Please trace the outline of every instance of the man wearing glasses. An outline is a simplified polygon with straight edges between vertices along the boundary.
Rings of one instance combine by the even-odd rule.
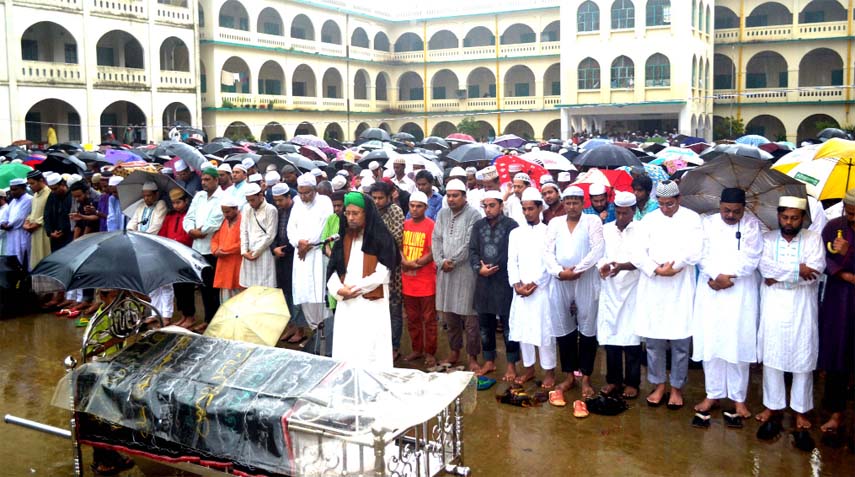
[[[647,398],[648,406],[657,407],[667,398],[667,408],[674,410],[680,409],[684,403],[681,391],[687,380],[689,352],[692,334],[691,329],[696,282],[695,265],[701,261],[703,245],[703,232],[701,220],[698,214],[686,208],[680,207],[680,192],[677,183],[670,181],[662,181],[657,186],[656,191],[659,198],[659,210],[650,213],[640,222],[639,245],[631,261],[641,272],[637,290],[636,335],[646,338],[648,361],[648,379],[656,388]],[[671,347],[670,397],[666,397],[666,351]]]

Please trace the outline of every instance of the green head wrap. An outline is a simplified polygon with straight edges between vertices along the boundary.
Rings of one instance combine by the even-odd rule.
[[[359,207],[364,210],[366,206],[365,203],[365,196],[360,192],[350,192],[345,195],[344,200],[344,206],[346,207],[349,205],[355,205]]]
[[[202,174],[208,175],[214,178],[218,178],[219,173],[217,169],[212,167],[208,167],[208,168],[203,169]]]

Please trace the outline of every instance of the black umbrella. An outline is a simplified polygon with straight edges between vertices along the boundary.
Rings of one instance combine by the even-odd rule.
[[[116,140],[108,140],[110,141],[105,141],[99,144],[100,148],[105,146],[113,148],[123,148],[124,144]]]
[[[446,140],[440,137],[434,136],[430,136],[425,138],[420,144],[420,146],[426,149],[445,151],[449,149],[450,146]]]
[[[85,163],[95,162],[98,163],[111,164],[105,159],[105,155],[99,152],[82,151],[76,154],[77,158]]]
[[[212,142],[202,146],[200,150],[204,154],[214,154],[221,150],[231,145],[228,143],[216,142]]]
[[[298,147],[290,143],[283,142],[273,146],[272,150],[277,153],[298,153]]]
[[[180,142],[168,140],[160,143],[155,149],[149,153],[153,156],[167,155],[170,156],[176,156],[183,160],[187,166],[196,171],[201,171],[202,164],[208,161],[199,150],[193,146]]]
[[[61,151],[70,154],[74,154],[79,151],[84,150],[80,144],[67,142],[65,143],[60,143],[50,146],[46,151]]]
[[[744,144],[719,144],[703,151],[699,156],[706,161],[715,159],[723,155],[735,155],[752,158],[766,160],[774,159],[774,156],[758,147]]]
[[[51,171],[62,174],[66,173],[71,174],[82,174],[87,168],[86,164],[75,157],[60,151],[53,151],[48,153],[46,159],[41,163],[36,165],[35,168],[43,172]]]
[[[391,136],[391,138],[397,141],[411,141],[409,142],[415,141],[415,136],[409,133],[405,132],[398,132]]]
[[[304,172],[312,170],[315,166],[314,162],[296,153],[289,154],[266,154],[260,157],[256,164],[259,170],[266,170],[267,166],[271,164],[276,165],[278,171],[281,171],[284,166],[291,165]]]
[[[236,154],[225,157],[225,162],[230,163],[241,163],[245,159],[249,158],[255,163],[257,164],[259,159],[263,156],[253,153],[248,153],[244,152],[242,153]]]
[[[138,207],[142,204],[143,193],[143,185],[148,182],[152,182],[156,184],[158,188],[158,199],[163,201],[171,206],[171,202],[169,196],[169,190],[177,188],[183,190],[186,196],[192,196],[172,178],[164,174],[157,173],[146,171],[138,170],[133,172],[120,183],[117,188],[119,202],[124,214],[130,217],[134,215]]]
[[[198,252],[176,241],[155,235],[133,232],[118,231],[114,232],[102,232],[85,235],[43,259],[33,271],[31,275],[47,277],[54,280],[64,289],[106,288],[127,290],[147,294],[163,286],[178,283],[202,283],[201,272],[208,264]]]
[[[841,129],[837,128],[825,128],[817,134],[817,138],[822,142],[824,142],[832,138],[850,139],[849,134]]]
[[[471,144],[464,144],[456,148],[445,156],[449,159],[461,163],[485,161],[489,161],[503,154],[502,149],[499,145],[479,143],[473,143]]]
[[[380,128],[368,128],[360,134],[359,139],[364,140],[373,140],[390,141],[391,137],[388,132]]]
[[[8,160],[20,159],[23,161],[27,160],[30,154],[25,150],[17,146],[7,146],[9,147],[0,148],[0,156],[6,157]]]
[[[368,153],[363,156],[357,162],[358,165],[364,169],[367,168],[370,163],[375,161],[379,163],[382,168],[390,158],[388,150],[382,149],[378,149],[380,150],[375,150]]]
[[[573,161],[577,167],[598,168],[615,168],[625,166],[636,166],[643,167],[642,163],[636,155],[631,152],[626,148],[611,144],[605,144],[584,152]]]
[[[667,147],[667,145],[659,143],[654,143],[644,148],[644,151],[648,152],[652,154],[655,154],[659,152]]]

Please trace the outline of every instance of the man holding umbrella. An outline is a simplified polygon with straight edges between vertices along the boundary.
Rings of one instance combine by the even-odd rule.
[[[46,176],[46,183],[50,189],[51,193],[46,202],[44,214],[44,229],[50,239],[51,249],[51,253],[60,249],[72,241],[73,239],[70,220],[69,216],[71,212],[72,204],[72,198],[69,193],[67,184],[61,175],[55,173],[51,173]]]
[[[752,415],[745,404],[749,379],[749,364],[756,361],[756,326],[759,310],[759,278],[756,273],[763,250],[763,243],[760,222],[751,214],[745,214],[746,197],[743,190],[736,188],[726,188],[721,192],[720,213],[703,218],[704,244],[694,305],[693,360],[703,362],[707,398],[695,406],[696,416],[693,422],[695,426],[705,428],[709,426],[709,411],[720,399],[729,398],[735,404],[735,410],[724,412],[725,423],[730,427],[742,427],[742,420]]]
[[[156,235],[160,232],[166,217],[167,209],[165,202],[159,199],[159,192],[157,184],[153,182],[145,182],[142,187],[143,204],[137,207],[127,226],[127,230]],[[173,314],[174,302],[174,294],[172,285],[166,285],[154,290],[149,291],[152,305],[158,310],[166,323],[170,322]]]
[[[200,177],[182,160],[180,159],[174,163],[175,178],[177,183],[192,196],[202,189]]]
[[[209,323],[219,307],[220,301],[219,293],[213,285],[214,277],[217,261],[211,250],[211,236],[219,230],[223,220],[223,212],[221,208],[221,198],[227,193],[220,188],[218,182],[218,171],[212,167],[203,169],[201,179],[203,189],[194,196],[183,222],[183,228],[193,239],[192,248],[203,255],[210,267],[203,270],[202,300],[205,310],[205,322]]]

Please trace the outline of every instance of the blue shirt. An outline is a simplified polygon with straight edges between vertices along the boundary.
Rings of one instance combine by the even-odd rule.
[[[616,220],[615,213],[615,205],[611,202],[607,204],[607,216],[603,223],[607,223],[612,222]],[[595,210],[593,207],[594,206],[583,209],[583,213],[593,215],[599,215],[600,213]]]
[[[644,208],[637,208],[634,217],[633,221],[638,221],[651,212],[657,210],[659,207],[658,200],[651,197],[648,200]]]
[[[435,192],[428,199],[427,209],[425,213],[425,216],[435,221],[438,213],[442,207],[443,199],[441,195]],[[406,219],[410,219],[411,217],[409,212],[406,213]]]
[[[106,231],[110,232],[123,230],[125,225],[126,219],[123,213],[119,199],[115,195],[110,195],[108,201],[108,215],[106,219]]]

